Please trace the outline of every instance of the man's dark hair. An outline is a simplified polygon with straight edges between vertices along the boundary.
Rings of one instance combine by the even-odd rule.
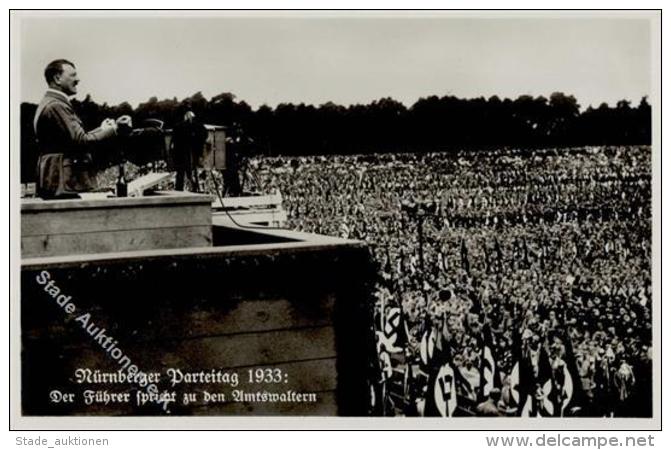
[[[44,73],[45,78],[47,83],[51,83],[56,75],[60,75],[63,71],[63,65],[71,65],[74,69],[75,65],[68,60],[64,59],[58,59],[49,63],[46,67]]]

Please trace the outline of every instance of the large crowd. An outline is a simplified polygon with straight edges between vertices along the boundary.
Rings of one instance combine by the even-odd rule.
[[[584,394],[577,414],[599,416],[651,416],[652,409],[651,164],[650,146],[529,150],[505,149],[449,154],[445,153],[256,158],[250,162],[261,191],[281,190],[290,228],[366,241],[380,270],[375,294],[378,317],[384,317],[388,305],[400,305],[407,330],[401,358],[393,359],[397,373],[421,363],[422,341],[429,328],[439,329],[448,340],[453,368],[470,381],[471,390],[458,392],[467,413],[483,415],[520,415],[512,372],[521,352],[532,364],[536,378],[546,359],[553,371],[565,364],[578,371],[573,390]],[[493,358],[496,366],[496,388],[482,392],[483,329],[491,330]],[[392,412],[421,414],[427,386],[396,396]]]

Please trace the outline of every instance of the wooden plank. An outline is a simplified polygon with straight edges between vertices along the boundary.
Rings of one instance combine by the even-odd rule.
[[[279,243],[248,244],[234,245],[219,247],[207,247],[139,250],[135,251],[122,251],[113,253],[103,252],[95,254],[22,257],[21,264],[21,270],[28,270],[59,269],[80,267],[84,264],[112,264],[137,262],[141,260],[158,260],[198,258],[215,260],[222,257],[228,258],[259,255],[308,252],[312,253],[321,251],[337,253],[341,251],[361,250],[365,248],[365,243],[358,241],[288,230],[270,229],[255,228],[253,232],[270,236],[278,236],[283,238]],[[226,226],[223,219],[220,224]]]
[[[208,247],[212,245],[211,226],[190,226],[188,227],[177,227],[97,232],[73,234],[26,236],[21,238],[21,246],[22,258],[101,253],[117,252],[135,250],[184,248],[195,247]]]
[[[249,216],[253,216],[278,217],[287,218],[287,215],[285,211],[280,209],[242,209],[238,210],[223,211],[221,210],[213,212],[213,215],[222,216],[228,217],[228,215],[244,217]]]
[[[198,205],[176,205],[165,204],[153,206],[144,206],[110,209],[88,209],[36,212],[22,215],[21,226],[21,237],[45,235],[82,233],[134,229],[148,229],[158,227],[165,228],[191,226],[206,226],[211,225],[211,213],[209,207]]]
[[[238,301],[233,308],[229,306],[236,300],[222,298],[220,303],[209,305],[202,309],[195,305],[184,305],[191,310],[185,311],[183,315],[178,312],[161,309],[153,315],[153,320],[163,325],[149,328],[149,333],[145,332],[144,337],[153,338],[211,336],[223,336],[231,334],[251,333],[309,327],[327,326],[333,323],[334,305],[335,301],[334,297],[315,298],[309,305],[299,305],[287,299],[253,300]]]
[[[233,197],[222,197],[224,207],[229,208],[246,208],[272,206],[281,207],[282,202],[282,198],[281,194],[277,193],[263,196]],[[221,208],[221,202],[217,197],[212,201],[212,206],[216,208]]]
[[[224,367],[252,366],[289,361],[336,357],[334,331],[332,327],[296,329],[201,338],[174,342],[168,341],[158,347],[156,343],[129,348],[137,358],[159,366],[194,367]]]
[[[38,198],[27,198],[21,200],[21,210],[22,214],[33,211],[56,210],[78,209],[89,208],[118,208],[132,206],[142,206],[166,204],[206,204],[211,205],[212,199],[210,195],[176,191],[158,191],[152,195],[139,197],[80,199],[54,200],[45,200]]]
[[[118,344],[125,354],[145,370],[162,370],[169,367],[189,367],[205,369],[264,365],[301,360],[332,358],[336,356],[334,331],[331,326],[273,331],[233,335],[216,336],[188,339],[141,342],[123,341]],[[112,367],[114,363],[101,348],[95,346],[85,335],[79,345],[71,347],[63,347],[63,360],[77,361],[78,367],[96,367],[100,365]],[[41,355],[35,346],[48,345],[44,340],[29,343],[34,355]]]
[[[80,193],[79,195],[81,199],[85,201],[96,200],[104,200],[116,197],[110,192],[86,192],[84,193]]]
[[[278,224],[282,224],[287,221],[287,216],[284,211],[272,210],[267,210],[263,211],[257,210],[233,210],[228,213],[233,217],[232,221],[227,214],[224,220],[228,219],[231,224],[234,224],[233,220],[239,223],[248,224],[261,223]],[[214,214],[222,215],[227,213],[221,212]]]
[[[125,308],[117,308],[107,312],[103,306],[96,306],[86,309],[96,321],[117,339],[123,342],[127,339],[138,341],[151,341],[225,335],[311,327],[332,325],[335,300],[334,296],[322,296],[311,301],[309,305],[299,305],[287,299],[250,299],[241,301],[223,297],[219,301],[171,303],[168,308],[160,305],[154,308],[143,307],[135,309],[133,319],[128,321]],[[45,308],[42,302],[49,299],[36,298],[29,300],[24,298],[24,306],[32,311],[22,322],[22,337],[25,341],[45,339],[63,346],[87,346],[87,337],[76,322],[66,323],[61,317],[56,315],[53,307]]]
[[[156,186],[162,182],[167,180],[173,176],[173,173],[169,172],[153,172],[139,177],[128,183],[128,195],[131,196],[141,195],[143,191]]]

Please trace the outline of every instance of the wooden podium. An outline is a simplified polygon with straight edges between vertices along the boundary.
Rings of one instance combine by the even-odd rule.
[[[103,194],[83,194],[82,199],[61,200],[24,199],[21,204],[21,249],[23,258],[160,249],[206,247],[212,246],[211,217],[211,197],[207,195],[169,191],[159,191],[155,195],[140,197],[107,197]]]
[[[224,212],[212,214],[211,196],[186,193],[164,192],[143,197],[113,198],[86,194],[83,199],[46,201],[31,198],[22,202],[21,325],[21,403],[23,416],[265,416],[366,416],[370,389],[367,382],[370,358],[375,355],[370,286],[376,272],[364,242],[279,229],[239,226]],[[143,371],[161,374],[157,385],[160,392],[173,392],[178,400],[193,394],[196,401],[171,403],[168,412],[155,403],[139,404],[133,400],[141,388],[133,384],[75,383],[74,373],[81,368],[113,374],[124,366],[76,318],[88,313],[92,322],[116,342],[115,347]],[[174,368],[185,372],[220,371],[239,374],[242,381],[238,387],[213,384],[171,384],[167,373]],[[47,275],[76,308],[74,314],[64,311],[39,281]],[[127,403],[84,403],[86,391],[134,396]],[[307,394],[314,397],[309,401],[267,401],[235,396],[241,392],[251,395]],[[251,382],[250,375],[260,373],[282,373],[280,382]],[[51,401],[53,391],[75,394],[75,402],[63,403]],[[223,395],[226,401],[209,401],[205,393]]]

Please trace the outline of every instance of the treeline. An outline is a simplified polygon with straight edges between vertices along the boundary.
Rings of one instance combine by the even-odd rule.
[[[329,102],[319,106],[283,103],[274,108],[264,105],[255,110],[229,93],[222,93],[208,100],[199,92],[188,98],[158,100],[155,96],[133,108],[128,102],[113,106],[97,104],[89,95],[82,101],[72,102],[87,128],[97,127],[104,118],[128,114],[133,117],[135,126],[141,126],[144,119],[161,119],[169,129],[181,119],[183,105],[187,104],[204,123],[227,126],[228,136],[245,144],[250,152],[269,155],[344,154],[378,152],[434,151],[506,146],[527,147],[651,144],[651,108],[645,96],[636,106],[623,99],[611,108],[605,103],[597,108],[589,107],[581,112],[575,97],[558,92],[549,97],[522,95],[514,100],[495,96],[464,99],[451,96],[421,98],[409,108],[394,99],[384,98],[371,103],[342,106]],[[32,124],[36,104],[23,103],[21,110],[22,138],[22,154],[33,153],[34,143]]]

